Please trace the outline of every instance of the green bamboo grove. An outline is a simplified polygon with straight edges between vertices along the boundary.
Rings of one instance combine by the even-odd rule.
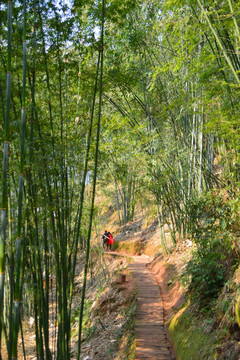
[[[95,245],[93,224],[98,217],[94,199],[99,188],[112,184],[111,203],[121,226],[133,220],[137,206],[147,206],[146,198],[156,210],[161,238],[161,247],[165,254],[169,251],[164,229],[169,228],[173,247],[177,246],[179,240],[187,235],[192,226],[190,210],[193,200],[212,189],[222,189],[233,198],[239,196],[239,102],[240,38],[238,8],[232,0],[223,0],[221,10],[213,0],[178,1],[132,0],[63,1],[23,0],[16,3],[4,2],[0,6],[0,109],[2,150],[0,158],[2,166],[1,181],[0,280],[0,333],[1,359],[18,359],[21,353],[27,359],[24,325],[33,317],[36,355],[39,360],[59,359],[68,360],[73,356],[72,332],[73,302],[76,293],[75,274],[80,257],[84,264],[83,279],[78,296],[78,337],[75,357],[80,360],[84,331],[83,319],[91,252]]]

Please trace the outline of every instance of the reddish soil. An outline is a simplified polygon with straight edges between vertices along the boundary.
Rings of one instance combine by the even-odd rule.
[[[170,263],[168,264],[164,258],[161,256],[148,265],[149,269],[155,277],[159,285],[161,291],[161,295],[163,299],[164,313],[164,319],[165,323],[169,321],[172,316],[180,309],[184,301],[184,294],[183,289],[179,281],[173,280],[177,275],[177,270],[175,266]]]

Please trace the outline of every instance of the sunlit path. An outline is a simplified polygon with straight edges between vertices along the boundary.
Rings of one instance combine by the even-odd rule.
[[[136,284],[137,292],[137,309],[135,325],[136,341],[136,355],[135,360],[143,360],[147,359],[156,360],[172,360],[173,358],[170,351],[170,345],[167,338],[166,330],[164,325],[163,310],[163,303],[158,284],[149,270],[147,269],[146,264],[150,262],[148,256],[130,256],[134,259],[134,263],[130,264],[129,268]],[[125,254],[110,252],[107,254],[126,256]]]
[[[159,286],[150,272],[146,267],[149,258],[143,257],[134,257],[135,261],[134,263],[129,265],[129,268],[133,276],[136,283],[138,293],[137,300],[136,331],[136,360],[142,360],[146,359],[157,360],[167,360],[172,359],[170,352],[170,346],[168,342],[163,320],[163,304],[160,293]]]

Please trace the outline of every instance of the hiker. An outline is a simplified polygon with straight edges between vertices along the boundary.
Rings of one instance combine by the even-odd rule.
[[[109,239],[108,237],[107,249],[108,249],[108,247],[111,252],[111,247],[113,243],[114,245],[114,240],[112,235],[109,231],[108,233],[108,235]]]
[[[108,243],[109,237],[108,232],[106,229],[102,237],[103,244],[103,248],[106,250],[107,247],[108,249]]]

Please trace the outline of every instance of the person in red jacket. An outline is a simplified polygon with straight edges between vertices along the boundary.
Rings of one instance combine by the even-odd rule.
[[[114,245],[114,240],[112,235],[109,231],[108,233],[108,237],[109,237],[107,245],[107,249],[110,249],[111,251],[111,247],[113,243]]]

